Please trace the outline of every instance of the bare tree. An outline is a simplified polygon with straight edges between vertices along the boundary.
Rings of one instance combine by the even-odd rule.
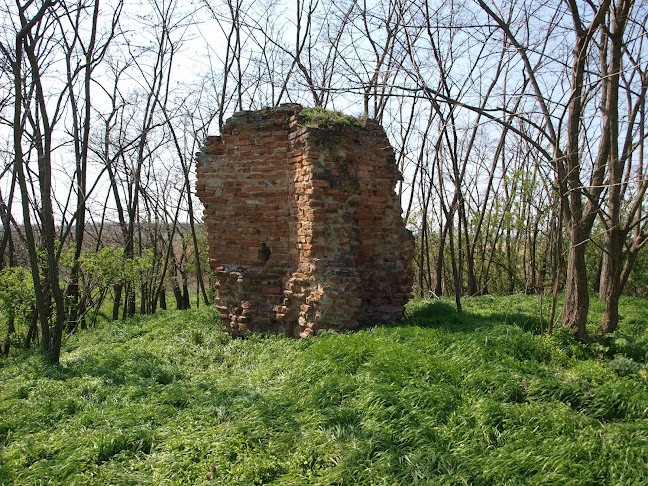
[[[645,98],[648,87],[648,60],[640,47],[628,39],[642,39],[646,32],[647,11],[642,12],[643,16],[635,21],[630,17],[634,2],[622,1],[611,7],[607,22],[601,26],[601,39],[600,43],[603,104],[602,109],[605,119],[605,129],[608,133],[609,146],[607,162],[607,195],[601,217],[606,233],[606,242],[603,260],[601,295],[607,306],[599,332],[606,333],[614,331],[619,321],[618,305],[624,282],[623,273],[628,274],[632,267],[636,253],[645,243],[646,237],[642,233],[641,210],[648,182],[643,164]],[[633,227],[636,227],[623,268],[624,246]],[[619,110],[622,103],[620,96],[625,92],[626,110]],[[638,160],[638,167],[633,171],[634,158]],[[624,216],[625,205],[630,205]],[[630,69],[624,69],[624,60]],[[629,25],[631,31],[626,34]]]
[[[68,134],[74,147],[76,195],[76,209],[73,216],[74,228],[74,252],[69,283],[66,294],[68,307],[68,331],[73,331],[78,324],[78,315],[85,315],[85,309],[79,307],[79,285],[78,281],[79,263],[83,247],[86,222],[86,202],[89,195],[88,188],[88,162],[92,111],[91,100],[94,70],[102,61],[112,40],[115,36],[122,5],[121,0],[114,8],[109,29],[104,36],[98,39],[101,34],[98,29],[100,2],[96,0],[92,6],[79,3],[70,5],[62,4],[62,15],[58,22],[60,30],[64,34],[67,25],[71,26],[74,35],[69,39],[63,34],[62,41],[65,51],[65,59],[68,95],[71,123],[71,129]],[[76,79],[80,80],[80,93],[77,93]],[[86,32],[82,26],[88,23],[92,26]]]
[[[50,55],[57,42],[54,32],[59,13],[53,2],[46,0],[36,10],[30,2],[24,4],[16,3],[15,15],[17,24],[14,33],[15,44],[12,49],[4,44],[0,46],[7,63],[11,64],[14,81],[14,113],[13,128],[14,150],[14,170],[17,175],[23,210],[23,219],[36,300],[36,306],[41,325],[41,334],[43,353],[53,364],[59,361],[61,342],[65,321],[65,314],[63,294],[59,282],[59,267],[57,255],[57,236],[53,211],[52,168],[53,134],[56,123],[60,120],[63,95],[59,94],[53,105],[48,103],[44,85],[44,75],[52,61]],[[36,193],[30,192],[26,170],[30,170],[30,161],[25,156],[23,145],[27,140],[37,153],[38,189]],[[41,263],[38,245],[32,226],[33,214],[37,219],[45,255]],[[25,86],[29,90],[34,89],[35,102],[25,96]],[[49,323],[54,313],[53,326]],[[42,270],[45,278],[40,278]]]
[[[515,34],[513,24],[502,17],[496,5],[477,0],[480,6],[514,46],[524,66],[524,76],[529,78],[533,95],[542,113],[542,126],[527,117],[519,119],[529,127],[526,133],[537,129],[552,148],[552,153],[547,159],[554,167],[556,175],[556,187],[563,201],[561,206],[569,240],[563,318],[563,325],[571,330],[577,339],[582,340],[587,337],[586,325],[589,302],[585,252],[596,216],[601,212],[605,191],[614,199],[621,175],[618,163],[617,140],[619,133],[618,118],[618,101],[620,54],[628,41],[624,33],[628,17],[633,1],[616,2],[604,1],[599,5],[580,5],[575,2],[566,2],[565,11],[571,18],[571,26],[559,23],[561,15],[554,15],[554,23],[575,36],[572,54],[564,65],[570,67],[569,79],[564,71],[566,99],[562,116],[555,113],[561,106],[555,104],[556,94],[540,82],[540,73],[533,66],[530,57],[534,51]],[[598,45],[600,63],[592,56],[597,49],[596,36],[602,29],[609,40]],[[595,103],[602,107],[600,113],[601,125],[593,126],[591,118],[597,110],[592,107]],[[598,131],[597,144],[591,143],[594,131]],[[545,37],[552,35],[553,29],[547,29]],[[618,247],[611,251],[618,253]]]

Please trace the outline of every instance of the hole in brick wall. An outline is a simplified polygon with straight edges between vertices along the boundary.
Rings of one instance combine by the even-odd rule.
[[[260,257],[263,262],[266,263],[269,261],[272,252],[265,242],[262,242],[260,248]]]

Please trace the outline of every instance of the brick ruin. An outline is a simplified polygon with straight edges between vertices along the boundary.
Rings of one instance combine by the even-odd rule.
[[[224,124],[220,136],[208,137],[202,151],[197,156],[197,194],[203,203],[210,265],[215,274],[218,293],[216,304],[227,330],[235,336],[252,331],[306,337],[322,329],[350,329],[369,324],[400,321],[411,293],[413,274],[411,262],[414,250],[413,237],[404,225],[395,188],[400,176],[393,152],[382,126],[371,120],[354,125],[330,124],[310,128],[300,123],[301,105],[290,104],[271,109],[237,113]]]

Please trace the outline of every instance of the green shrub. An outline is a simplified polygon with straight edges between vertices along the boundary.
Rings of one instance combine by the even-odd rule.
[[[608,367],[620,376],[626,376],[634,374],[639,373],[643,368],[640,363],[635,362],[632,358],[629,358],[625,356],[617,356],[612,360],[608,363]]]
[[[35,296],[32,277],[29,271],[21,267],[9,267],[0,271],[0,354],[3,347],[3,340],[8,340],[11,346],[20,346],[24,341],[30,325],[29,318],[35,306]]]

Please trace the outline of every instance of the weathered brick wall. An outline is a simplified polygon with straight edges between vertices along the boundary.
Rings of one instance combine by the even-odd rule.
[[[290,336],[308,336],[320,329],[344,329],[372,323],[398,321],[402,316],[404,305],[411,296],[413,239],[403,224],[400,207],[394,190],[400,175],[396,167],[393,151],[383,130],[377,123],[368,120],[363,126],[331,125],[314,128],[299,125],[300,105],[284,105],[278,108],[234,114],[221,129],[221,137],[209,137],[198,159],[197,194],[203,202],[210,264],[215,273],[218,287],[217,305],[225,325],[232,334],[239,335],[248,331],[275,332]]]

